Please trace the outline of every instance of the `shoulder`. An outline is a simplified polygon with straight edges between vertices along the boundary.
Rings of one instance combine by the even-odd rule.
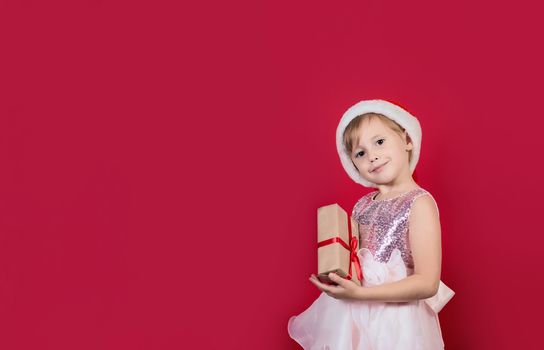
[[[422,188],[421,188],[412,196],[411,215],[415,216],[419,214],[429,215],[436,214],[438,218],[439,214],[438,205],[435,199],[430,192]]]
[[[433,240],[437,242],[435,239],[440,239],[441,231],[440,217],[439,216],[438,207],[433,197],[430,193],[426,192],[418,195],[413,201],[408,218],[408,224],[411,241],[415,241],[417,246],[432,244]]]

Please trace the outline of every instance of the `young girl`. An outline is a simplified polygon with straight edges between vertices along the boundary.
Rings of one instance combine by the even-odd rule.
[[[363,274],[362,287],[331,272],[330,277],[337,285],[322,284],[312,273],[310,279],[322,292],[309,308],[297,316],[292,316],[288,323],[288,334],[305,349],[334,350],[435,350],[444,348],[438,316],[424,301],[437,293],[440,279],[441,261],[441,232],[438,208],[433,197],[413,180],[412,175],[419,158],[422,133],[418,120],[401,107],[383,100],[369,100],[359,102],[347,110],[341,119],[336,132],[338,151],[343,167],[354,181],[364,186],[379,189],[361,197],[354,206],[352,215],[359,225],[360,241],[358,254]]]

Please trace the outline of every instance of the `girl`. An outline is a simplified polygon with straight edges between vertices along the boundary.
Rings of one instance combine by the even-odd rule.
[[[438,316],[424,301],[437,293],[440,281],[441,259],[441,232],[438,208],[433,197],[413,180],[412,175],[419,158],[422,134],[418,120],[401,107],[383,100],[366,100],[358,103],[348,109],[341,119],[336,132],[337,149],[344,169],[354,181],[364,186],[379,189],[360,198],[353,207],[352,215],[359,224],[360,240],[358,254],[363,272],[362,287],[331,272],[330,277],[337,285],[322,284],[312,273],[310,280],[322,292],[309,308],[297,316],[292,316],[288,323],[288,334],[305,349],[334,350],[435,350],[444,348]]]

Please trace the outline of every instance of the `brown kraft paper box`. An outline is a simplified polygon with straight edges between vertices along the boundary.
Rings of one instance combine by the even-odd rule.
[[[348,223],[348,216],[345,210],[336,203],[318,208],[317,212],[318,220],[318,278],[321,282],[329,284],[336,284],[327,276],[331,271],[346,279],[351,269],[351,278],[356,284],[361,285],[357,270],[356,265],[360,264],[356,253],[359,248],[359,240],[358,223],[350,215],[349,222],[351,226],[351,233],[354,238],[354,243],[350,243],[350,239]],[[330,239],[338,239],[339,237],[345,244],[338,242],[330,242]],[[351,244],[355,244],[355,249],[351,248]],[[350,249],[355,252],[352,255]]]

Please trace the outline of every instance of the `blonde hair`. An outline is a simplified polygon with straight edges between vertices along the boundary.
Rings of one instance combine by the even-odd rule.
[[[370,112],[358,116],[353,119],[347,126],[344,131],[343,136],[343,141],[347,151],[349,152],[350,160],[352,155],[354,146],[359,143],[359,137],[357,136],[357,132],[362,124],[363,120],[367,119],[371,120],[377,118],[399,135],[401,137],[405,129],[393,120],[381,114],[377,113]],[[409,163],[412,158],[412,150],[409,150]],[[408,141],[411,141],[411,137],[407,134]]]

